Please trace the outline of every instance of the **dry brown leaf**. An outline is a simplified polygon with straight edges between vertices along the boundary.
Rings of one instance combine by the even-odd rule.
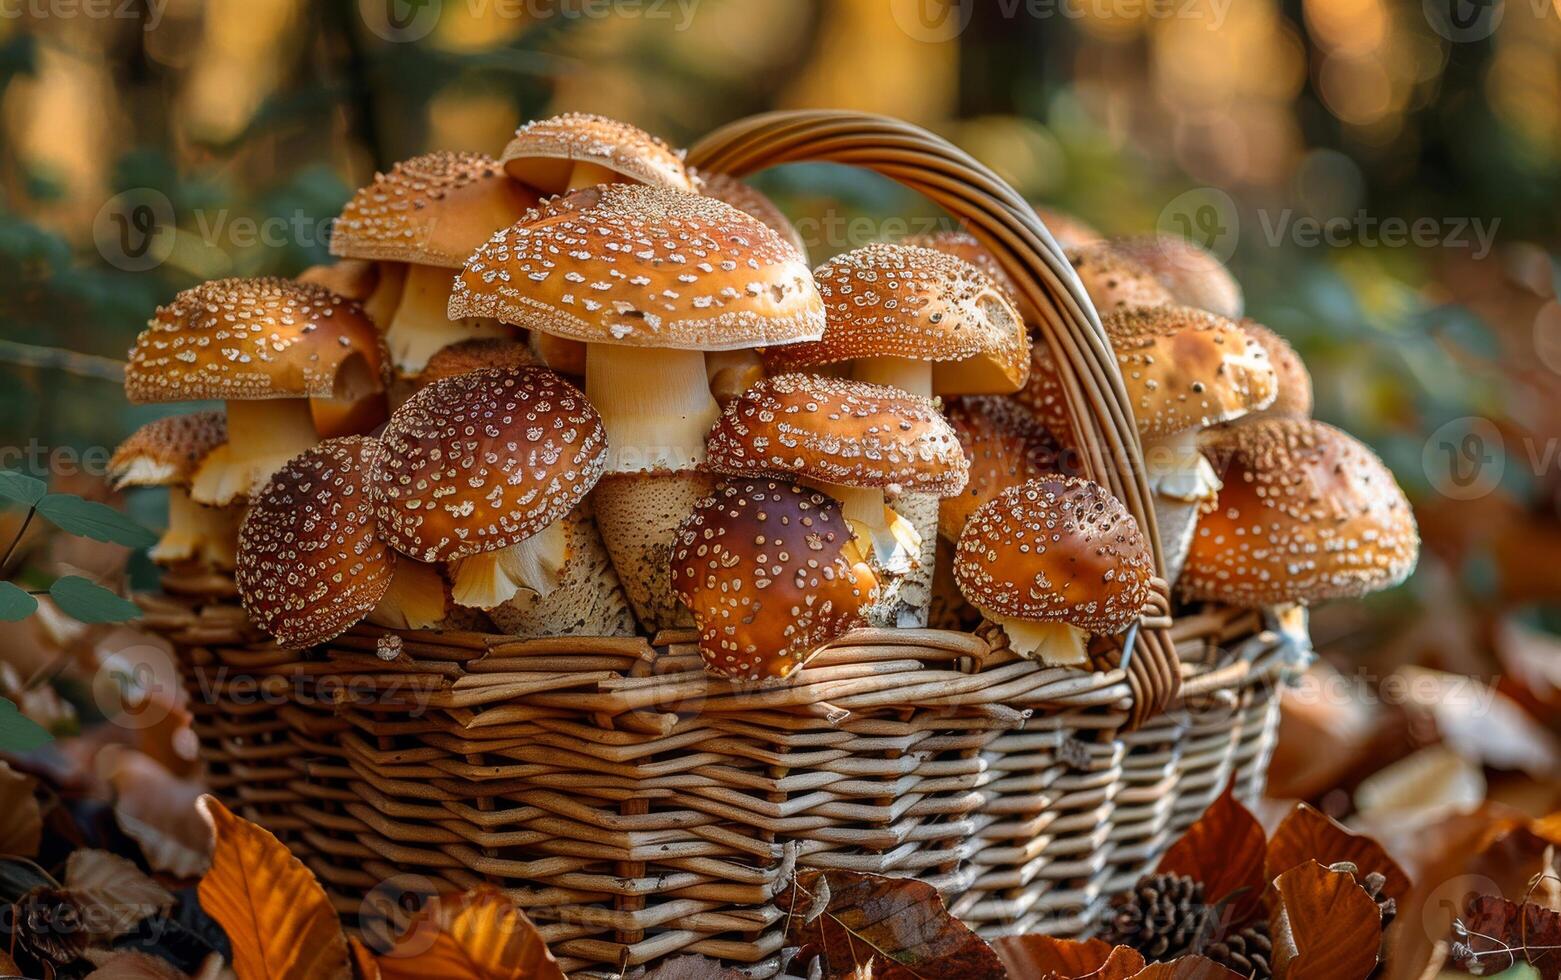
[[[1553,709],[1561,707],[1561,637],[1530,627],[1515,619],[1507,619],[1500,624],[1496,632],[1495,648],[1504,670],[1504,677],[1516,683],[1536,704]]]
[[[996,980],[1007,975],[995,951],[969,928],[950,915],[940,896],[930,885],[913,879],[891,878],[855,872],[803,870],[776,900],[778,907],[787,914],[787,944],[794,946],[811,946],[823,952],[826,977],[838,977],[875,958],[874,976],[882,980],[898,980],[919,975],[915,968],[936,962],[941,971],[964,980]],[[825,881],[831,895],[826,909],[808,922],[808,913]]]
[[[1370,775],[1357,786],[1354,796],[1359,822],[1369,830],[1382,828],[1382,833],[1436,821],[1453,812],[1468,811],[1479,805],[1487,797],[1487,785],[1483,771],[1478,765],[1445,745],[1432,745],[1400,759]]]
[[[0,855],[30,857],[37,856],[42,836],[42,814],[35,794],[36,779],[15,771],[4,761],[0,759]]]
[[[213,797],[203,796],[197,804],[211,826],[215,844],[210,868],[197,886],[201,907],[221,925],[230,940],[234,970],[245,980],[348,980],[351,976],[346,942],[333,906],[312,873],[269,832],[232,814]]]
[[[1187,955],[1170,962],[1150,964],[1134,976],[1132,980],[1242,980],[1240,975],[1213,961],[1201,956]]]
[[[1430,717],[1449,746],[1469,760],[1497,769],[1522,770],[1537,778],[1554,777],[1561,769],[1561,749],[1555,737],[1532,718],[1514,701],[1487,684],[1472,677],[1407,665],[1394,674],[1408,695],[1408,705]]]
[[[87,951],[86,955],[96,968],[87,976],[86,980],[187,980],[187,976],[159,957],[133,951],[111,951],[94,949]]]
[[[4,951],[0,951],[0,975],[8,977],[21,975],[20,969],[13,959]]]
[[[382,974],[374,955],[356,936],[348,936],[348,942],[350,955],[354,973],[358,980],[380,980]]]
[[[96,763],[98,771],[114,790],[114,816],[120,828],[140,845],[149,865],[155,870],[186,878],[198,876],[210,865],[212,843],[210,828],[195,807],[205,788],[194,782],[176,778],[153,759],[139,752],[118,746],[107,746],[99,753]]]
[[[1114,947],[1099,939],[1080,941],[1061,939],[1038,934],[996,937],[991,944],[1011,978],[1072,978],[1088,977],[1092,980],[1121,980],[1134,975],[1145,967],[1141,954],[1126,947]]]
[[[1258,913],[1268,877],[1264,875],[1265,834],[1257,819],[1235,798],[1232,784],[1170,848],[1156,866],[1159,873],[1187,875],[1203,883],[1205,899],[1211,906],[1230,900],[1230,923],[1243,923]]]
[[[376,959],[384,980],[420,980],[431,976],[456,980],[566,980],[563,973],[534,925],[506,896],[489,886],[459,894],[434,897],[421,909],[392,949]]]
[[[701,955],[691,954],[669,958],[652,971],[639,974],[639,980],[745,980],[745,975],[737,970]]]
[[[1365,978],[1375,969],[1382,938],[1381,916],[1376,903],[1349,872],[1331,871],[1315,861],[1308,861],[1284,872],[1274,880],[1275,896],[1271,904],[1269,923],[1273,946],[1273,969],[1276,980],[1309,980],[1313,978]]]
[[[1492,895],[1474,895],[1469,897],[1460,920],[1465,945],[1454,945],[1453,961],[1468,972],[1487,976],[1504,971],[1520,963],[1527,963],[1537,970],[1541,980],[1556,980],[1561,977],[1561,914],[1531,903],[1521,904]]]
[[[92,935],[109,939],[117,938],[132,929],[143,919],[169,910],[176,903],[173,895],[146,875],[132,861],[103,850],[82,849],[71,853],[66,864],[64,886],[81,907],[84,921]]]
[[[1280,825],[1267,847],[1264,876],[1270,881],[1296,867],[1315,861],[1324,867],[1340,862],[1353,863],[1363,875],[1378,871],[1387,879],[1382,893],[1402,902],[1410,888],[1410,880],[1403,870],[1374,839],[1354,833],[1319,811],[1304,803],[1298,805]]]
[[[1268,773],[1268,795],[1299,799],[1315,798],[1340,784],[1370,748],[1372,734],[1379,724],[1380,706],[1367,698],[1362,685],[1352,683],[1324,661],[1318,661],[1299,677],[1296,687],[1286,687],[1280,693],[1281,707],[1279,732]]]

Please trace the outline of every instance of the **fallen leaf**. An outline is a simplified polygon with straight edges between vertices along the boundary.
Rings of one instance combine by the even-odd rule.
[[[1157,873],[1185,875],[1203,883],[1205,899],[1211,907],[1230,900],[1229,924],[1241,924],[1257,914],[1268,878],[1264,875],[1265,834],[1256,817],[1234,797],[1233,783],[1166,852],[1157,866]]]
[[[392,949],[376,958],[384,980],[422,980],[431,976],[456,980],[566,980],[564,975],[535,926],[508,898],[494,888],[484,886],[461,894],[437,896],[427,902]]]
[[[205,790],[200,784],[175,777],[154,760],[139,752],[118,746],[107,746],[98,755],[95,768],[114,790],[114,815],[121,830],[139,844],[148,863],[153,869],[186,878],[198,876],[210,865],[212,843],[210,827],[197,810],[196,803]]]
[[[118,855],[102,850],[84,849],[72,852],[67,860],[64,883],[65,888],[80,906],[89,931],[96,937],[114,939],[130,931],[143,919],[169,911],[176,901],[173,895],[146,875],[132,862]]]
[[[1382,939],[1380,912],[1375,902],[1349,872],[1333,872],[1311,859],[1282,873],[1274,881],[1275,897],[1270,908],[1270,932],[1273,944],[1273,973],[1278,980],[1292,980],[1366,978],[1375,968]]]
[[[322,980],[351,977],[346,942],[331,902],[311,872],[271,833],[232,814],[212,796],[202,796],[197,805],[210,824],[215,842],[211,866],[198,885],[199,904],[221,925],[230,940],[234,970],[245,980]]]
[[[93,949],[87,951],[86,955],[96,968],[86,976],[86,980],[187,980],[186,976],[163,959],[140,952],[120,950],[110,951]]]
[[[1213,961],[1199,955],[1187,955],[1170,962],[1150,964],[1134,976],[1132,980],[1242,980],[1240,975]]]
[[[7,953],[0,951],[0,974],[6,977],[21,976],[21,970],[15,962]]]
[[[1370,748],[1372,732],[1378,727],[1381,710],[1379,703],[1368,697],[1363,684],[1353,683],[1325,661],[1318,660],[1301,675],[1294,687],[1284,687],[1280,693],[1280,727],[1268,773],[1268,795],[1299,799],[1316,798],[1341,783]]]
[[[882,980],[898,980],[918,976],[915,968],[936,962],[943,973],[969,980],[1006,977],[1001,960],[989,945],[949,913],[938,893],[928,884],[913,879],[891,878],[857,872],[802,870],[775,902],[787,915],[787,945],[816,947],[824,953],[826,978],[846,975],[869,959],[876,959],[874,976]],[[827,909],[810,923],[804,918],[823,880],[827,880],[831,895]]]
[[[1463,943],[1454,943],[1452,959],[1466,971],[1480,975],[1489,975],[1509,969],[1519,963],[1527,963],[1537,969],[1542,980],[1555,980],[1561,976],[1561,914],[1531,903],[1521,904],[1492,895],[1471,895],[1460,919]]]
[[[737,970],[701,955],[691,954],[671,958],[649,973],[639,973],[639,980],[745,980],[745,975]]]
[[[356,936],[348,936],[349,951],[355,976],[360,980],[381,980],[381,971],[373,954]]]
[[[1354,863],[1362,875],[1377,872],[1387,878],[1382,893],[1401,902],[1408,893],[1411,883],[1404,871],[1374,839],[1356,834],[1309,805],[1301,803],[1280,824],[1267,848],[1264,876],[1270,881],[1295,868],[1314,861],[1323,867],[1340,862]]]
[[[1487,786],[1483,771],[1476,763],[1445,745],[1433,745],[1420,750],[1381,769],[1362,781],[1356,788],[1355,801],[1360,820],[1374,827],[1401,829],[1438,820],[1450,813],[1473,809],[1486,798]]]
[[[1552,777],[1561,771],[1561,749],[1554,735],[1540,725],[1513,700],[1482,681],[1467,676],[1406,665],[1386,681],[1397,679],[1407,694],[1407,705],[1430,716],[1448,745],[1469,760],[1497,769],[1522,770],[1537,778]]]
[[[34,793],[36,782],[32,777],[16,772],[4,761],[0,759],[0,855],[31,857],[36,856],[42,839],[42,819],[40,807]]]
[[[1063,939],[1037,934],[996,937],[991,944],[1010,977],[1072,979],[1083,977],[1099,980],[1120,980],[1136,975],[1144,966],[1143,956],[1127,947],[1114,947],[1099,939],[1079,941]]]

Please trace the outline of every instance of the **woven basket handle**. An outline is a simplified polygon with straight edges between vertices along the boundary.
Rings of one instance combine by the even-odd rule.
[[[923,194],[960,220],[1001,263],[1025,298],[1041,313],[1040,330],[1054,355],[1086,476],[1106,486],[1125,503],[1150,542],[1159,571],[1153,608],[1147,610],[1130,650],[1126,672],[1134,697],[1133,726],[1164,710],[1180,691],[1180,664],[1168,635],[1169,609],[1163,559],[1133,415],[1118,365],[1094,308],[1065,255],[1027,202],[989,169],[952,144],[916,126],[886,117],[846,111],[778,111],[743,119],[717,130],[690,150],[688,163],[702,170],[742,176],[785,162],[833,162],[869,168]]]

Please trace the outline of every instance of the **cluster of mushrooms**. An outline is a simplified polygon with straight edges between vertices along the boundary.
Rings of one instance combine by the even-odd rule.
[[[973,237],[955,231],[855,248],[811,270],[799,235],[770,200],[730,176],[696,173],[666,144],[621,122],[573,113],[524,125],[500,157],[438,152],[403,162],[358,191],[333,227],[333,263],[291,279],[225,279],[190,288],[159,309],[132,351],[125,389],[135,403],[221,400],[226,409],[173,416],[143,427],[118,449],[110,469],[117,485],[169,488],[169,529],[154,550],[172,588],[205,588],[231,574],[250,618],[288,649],[320,645],[361,621],[398,629],[479,629],[523,636],[626,635],[695,628],[709,669],[745,681],[784,677],[852,628],[998,626],[1015,653],[1060,666],[1089,667],[1091,640],[1121,634],[1147,606],[1156,573],[1144,535],[1120,501],[1077,473],[1069,413],[1054,362],[1001,268]],[[1170,576],[1183,600],[1287,607],[1384,588],[1409,574],[1419,546],[1409,506],[1384,465],[1346,433],[1310,420],[1310,379],[1291,348],[1242,314],[1241,290],[1220,263],[1188,242],[1162,237],[1107,241],[1065,215],[1045,214],[1100,312],[1133,400]]]

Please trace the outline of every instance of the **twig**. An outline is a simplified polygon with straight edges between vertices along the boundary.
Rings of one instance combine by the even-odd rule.
[[[18,547],[24,538],[29,526],[36,514],[36,505],[30,508],[17,533],[8,547],[3,558],[0,562],[0,572],[8,567]]]
[[[29,367],[47,368],[83,377],[122,383],[126,366],[124,362],[110,358],[58,348],[26,344],[0,338],[0,362]]]

